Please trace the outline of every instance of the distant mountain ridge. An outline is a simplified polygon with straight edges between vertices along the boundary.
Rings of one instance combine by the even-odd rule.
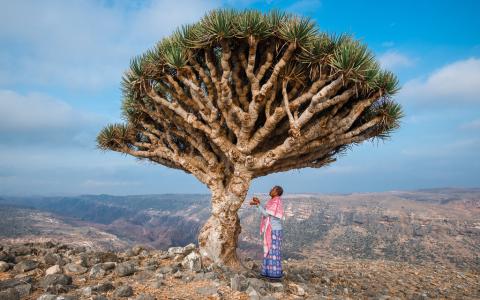
[[[438,188],[412,191],[398,191],[340,194],[284,194],[284,200],[286,213],[284,251],[286,257],[325,256],[378,259],[416,263],[433,262],[452,265],[461,268],[480,269],[480,188]],[[159,249],[196,242],[198,231],[210,214],[210,196],[206,194],[160,194],[152,195],[114,196],[110,195],[84,195],[72,197],[0,197],[0,241],[43,239],[50,237],[82,245],[87,243],[98,248],[124,249],[134,244],[146,244]],[[259,216],[246,202],[240,211],[242,226],[240,238],[240,255],[255,257],[259,256],[260,238],[258,234]],[[267,194],[257,194],[263,200],[267,199]]]

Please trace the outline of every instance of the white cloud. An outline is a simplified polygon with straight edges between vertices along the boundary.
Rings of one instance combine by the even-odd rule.
[[[401,94],[402,99],[414,103],[429,103],[455,105],[460,103],[467,104],[480,103],[480,59],[476,58],[469,58],[469,59],[458,61],[447,65],[433,72],[425,79],[416,78],[405,83],[402,89]]]
[[[152,46],[165,35],[170,34],[176,26],[194,21],[201,17],[205,11],[219,5],[219,1],[190,0],[166,1],[168,0],[150,1],[136,7],[131,3],[107,5],[105,1],[58,1],[10,1],[3,3],[0,12],[0,85],[6,85],[22,83],[49,85],[54,84],[70,87],[83,88],[99,88],[109,85],[118,85],[123,70],[127,68],[131,57],[140,54]]]
[[[73,107],[65,102],[41,93],[33,93],[21,94],[8,90],[0,90],[0,145],[10,145],[19,144],[30,147],[35,144],[42,145],[48,145],[55,148],[73,146],[78,146],[91,148],[95,148],[95,138],[97,133],[104,124],[115,121],[103,116],[92,112],[80,110]]]
[[[406,55],[394,50],[390,50],[380,55],[378,59],[380,63],[382,68],[389,69],[394,69],[413,66],[414,64],[413,60],[407,56]]]
[[[24,95],[8,90],[0,90],[0,132],[13,131],[40,131],[52,129],[64,129],[86,125],[86,124],[99,123],[103,120],[99,115],[76,110],[65,102],[40,93],[29,93]]]

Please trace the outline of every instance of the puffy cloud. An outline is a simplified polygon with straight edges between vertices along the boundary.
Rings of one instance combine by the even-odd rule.
[[[480,59],[476,58],[470,58],[449,64],[431,73],[426,79],[416,78],[405,83],[401,92],[401,98],[410,103],[415,104],[439,104],[453,106],[459,104],[466,104],[468,105],[480,103]]]
[[[2,139],[2,144],[12,143],[31,144],[51,144],[57,147],[61,144],[91,145],[94,139],[94,131],[102,124],[108,121],[107,118],[95,113],[75,109],[64,101],[56,99],[41,93],[35,93],[21,94],[8,90],[0,90],[0,136]]]
[[[391,50],[380,55],[378,59],[380,63],[382,68],[389,69],[394,69],[413,66],[414,64],[413,60],[407,56],[397,51]]]

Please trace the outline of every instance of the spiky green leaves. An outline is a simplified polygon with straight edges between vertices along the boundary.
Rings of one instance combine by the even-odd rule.
[[[261,12],[252,10],[247,10],[242,13],[238,15],[235,21],[236,25],[236,33],[235,35],[241,38],[246,38],[253,37],[263,39],[272,34],[272,27],[268,20]]]
[[[377,67],[375,64],[375,58],[372,52],[368,50],[367,46],[355,40],[350,39],[346,39],[337,46],[330,64],[338,72],[355,81],[362,81],[368,73],[373,69]]]
[[[307,18],[294,17],[290,17],[280,25],[278,34],[280,38],[290,43],[295,43],[302,49],[307,50],[311,45],[312,41],[317,37],[318,31],[314,22]]]
[[[133,137],[131,128],[124,124],[109,124],[101,130],[97,137],[97,147],[103,150],[117,150],[126,145],[128,146],[131,142]]]
[[[363,115],[363,120],[366,121],[370,120],[374,118],[379,117],[380,121],[374,129],[375,133],[374,138],[381,140],[385,140],[389,138],[392,132],[400,127],[400,123],[402,118],[404,117],[404,113],[400,104],[395,102],[389,97],[383,97],[377,102],[372,105]]]

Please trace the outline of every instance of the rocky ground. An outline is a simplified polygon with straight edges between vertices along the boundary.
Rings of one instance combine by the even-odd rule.
[[[48,241],[41,243],[28,243],[8,245],[0,245],[0,300],[21,299],[58,300],[65,299],[132,299],[139,300],[162,299],[432,299],[480,299],[480,274],[474,271],[463,271],[440,265],[431,264],[415,265],[407,263],[378,260],[328,258],[284,261],[285,277],[282,282],[269,282],[257,277],[260,262],[247,259],[243,262],[243,271],[237,271],[215,264],[205,265],[193,244],[182,247],[173,247],[166,250],[154,250],[144,246],[136,246],[125,252],[101,252],[84,247],[73,246]]]

